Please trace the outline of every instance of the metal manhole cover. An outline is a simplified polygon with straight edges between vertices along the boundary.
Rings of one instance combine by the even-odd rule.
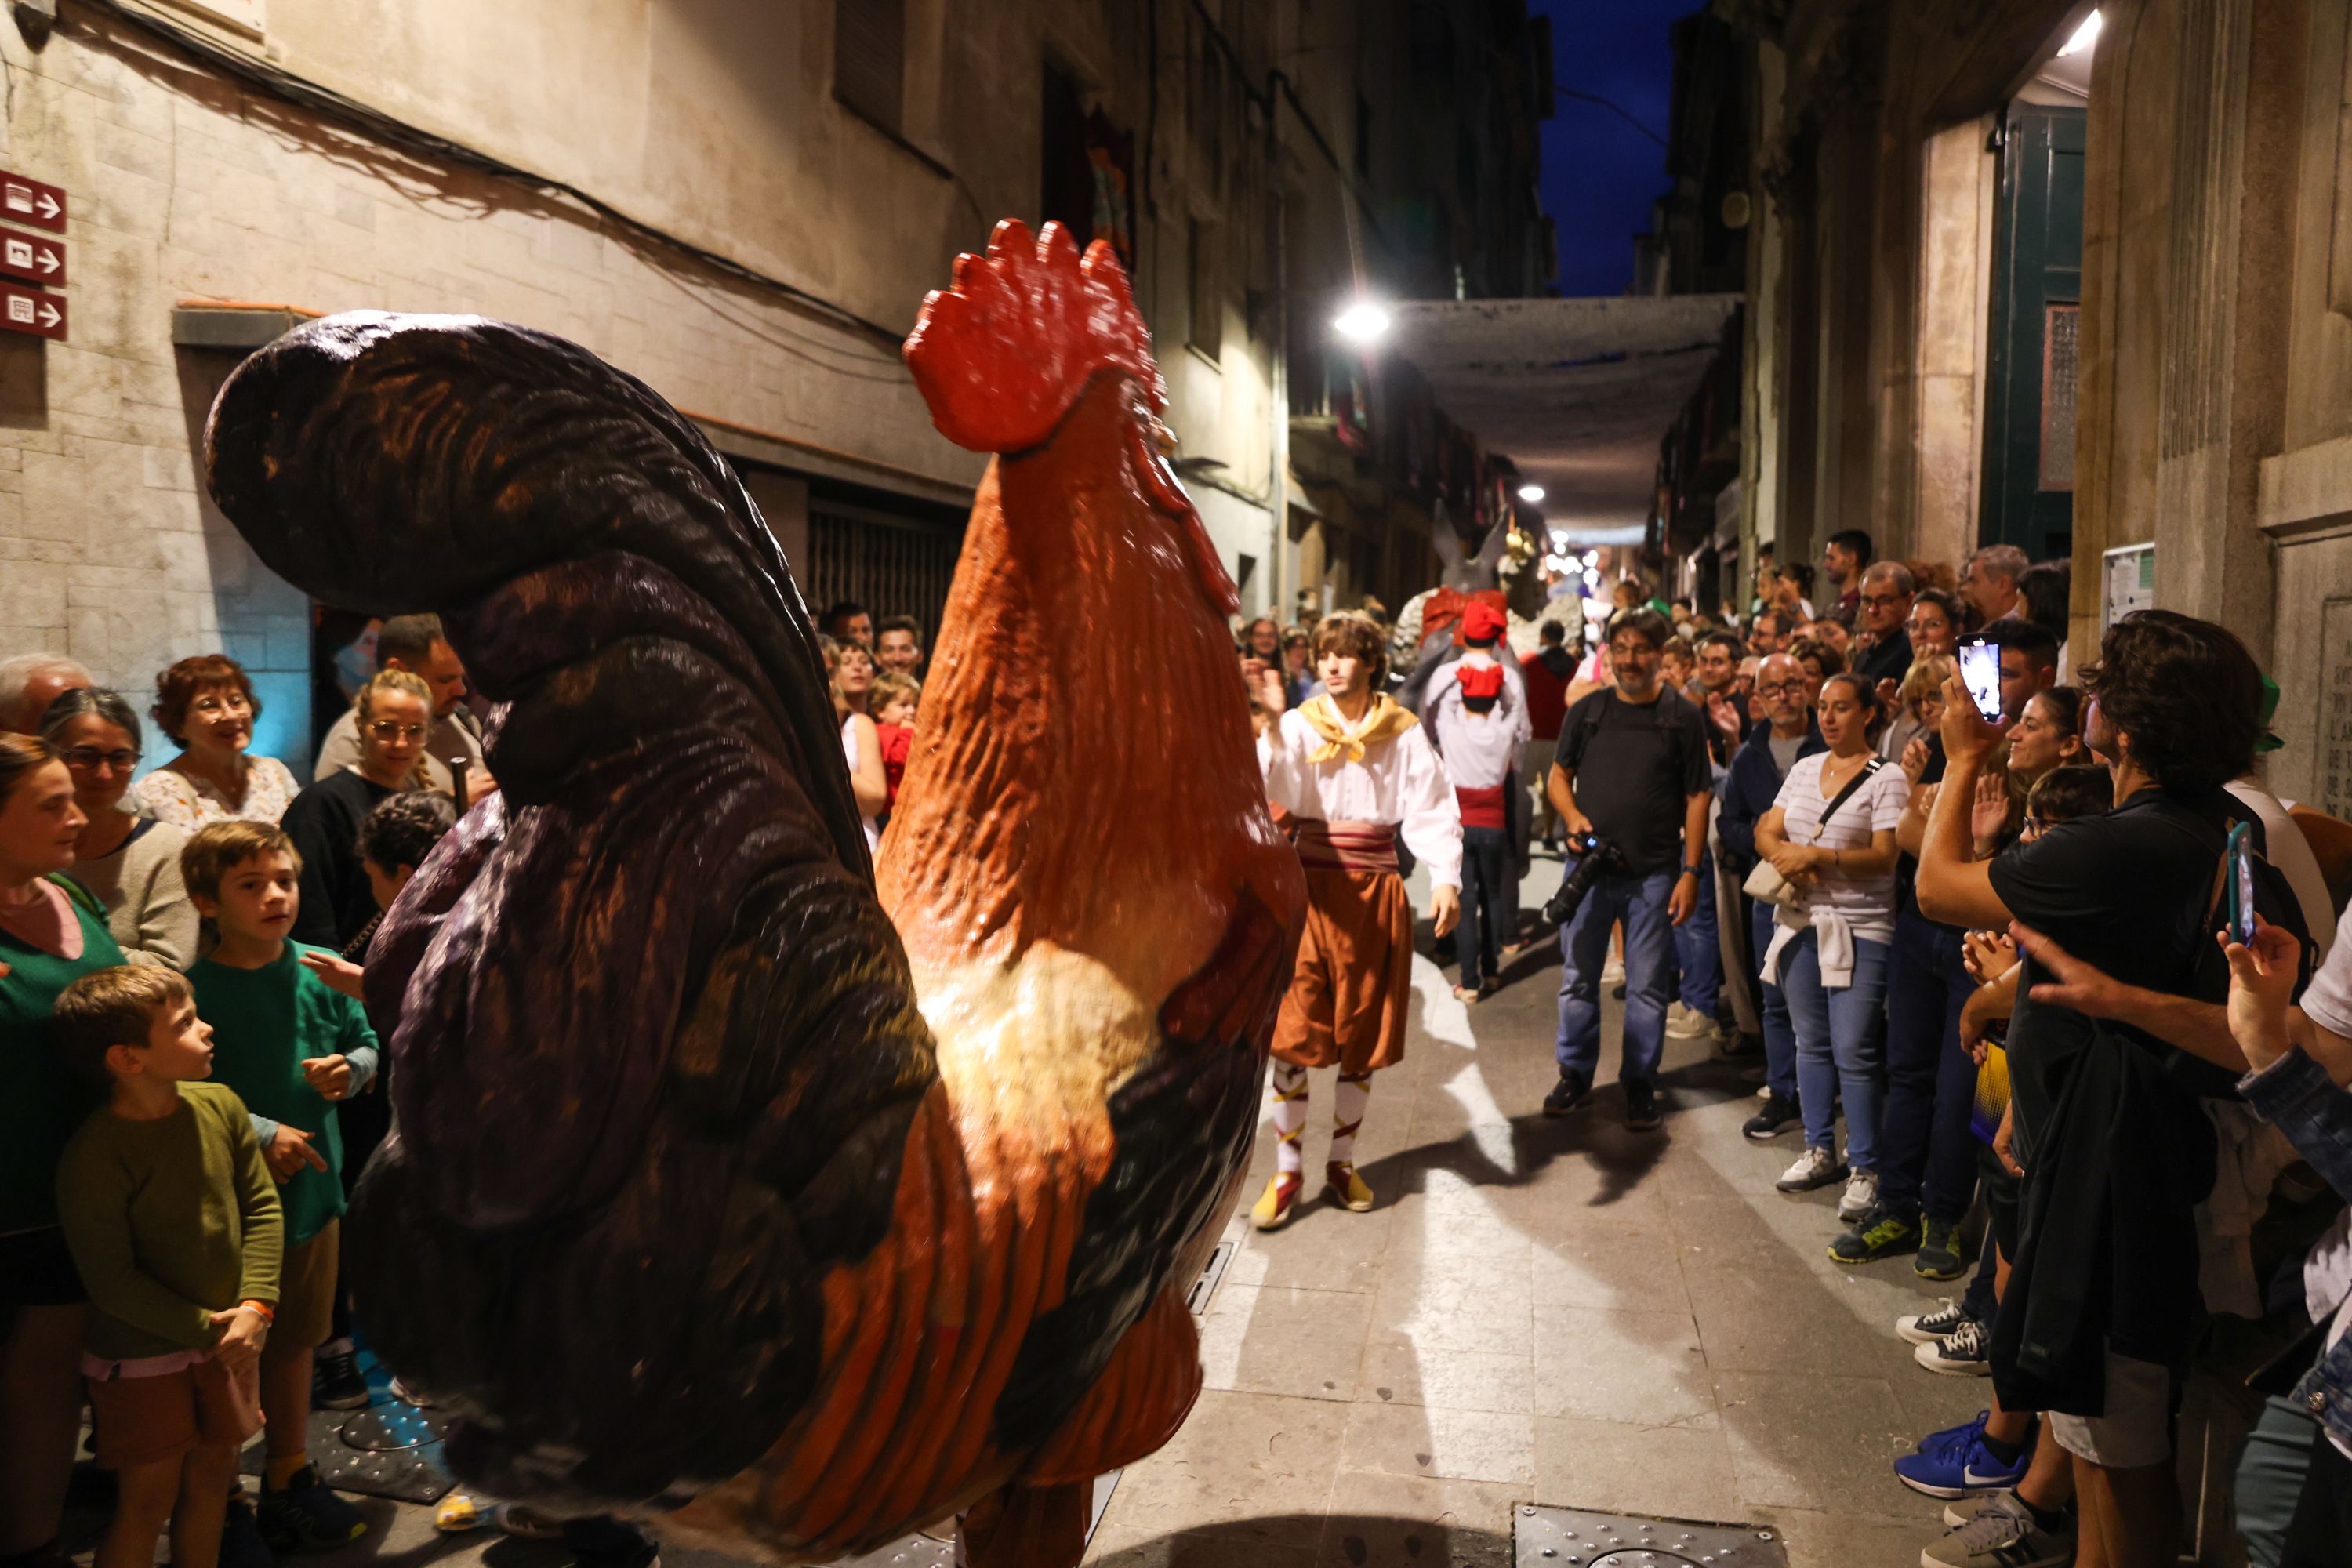
[[[1516,1568],[1786,1568],[1786,1552],[1777,1531],[1765,1527],[1617,1514],[1522,1504],[1513,1516]]]
[[[392,1400],[358,1412],[342,1424],[339,1436],[343,1446],[364,1452],[378,1453],[415,1448],[440,1440],[443,1422],[421,1408]]]

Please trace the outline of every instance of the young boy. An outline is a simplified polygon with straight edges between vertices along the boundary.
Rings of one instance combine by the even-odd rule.
[[[185,978],[158,966],[99,969],[73,982],[55,1003],[58,1045],[79,1073],[107,1087],[109,1100],[75,1131],[58,1164],[58,1193],[63,1231],[95,1309],[83,1360],[101,1467],[118,1473],[116,1512],[96,1552],[94,1568],[151,1568],[157,1536],[170,1521],[173,1561],[182,1568],[215,1568],[239,1448],[261,1425],[256,1372],[278,1301],[282,1236],[280,1205],[245,1106],[230,1089],[208,1082],[214,1051]]]
[[[264,1537],[278,1551],[329,1549],[357,1539],[367,1528],[356,1510],[324,1486],[303,1445],[312,1391],[313,1352],[331,1333],[343,1193],[341,1182],[341,1143],[334,1103],[366,1086],[377,1068],[376,1042],[358,1003],[332,989],[302,961],[312,951],[287,940],[299,906],[299,858],[288,837],[275,826],[233,821],[210,825],[192,837],[182,851],[183,879],[199,913],[217,929],[218,946],[188,972],[198,1010],[215,1032],[217,1078],[245,1100],[269,1170],[281,1185],[287,1240],[277,1320],[260,1364],[260,1397],[268,1432],[259,1520]]]
[[[1354,1167],[1353,1152],[1376,1071],[1401,1060],[1412,1000],[1412,912],[1400,872],[1395,843],[1402,839],[1429,874],[1433,935],[1450,935],[1460,914],[1462,836],[1459,812],[1437,754],[1417,720],[1384,692],[1386,637],[1370,616],[1349,610],[1318,623],[1313,644],[1326,693],[1283,712],[1279,669],[1261,671],[1262,701],[1282,718],[1257,740],[1268,802],[1296,818],[1296,841],[1308,889],[1308,916],[1272,1043],[1277,1171],[1251,1213],[1257,1229],[1273,1229],[1287,1220],[1305,1184],[1301,1140],[1308,1110],[1307,1070],[1337,1066],[1339,1071],[1326,1184],[1335,1201],[1349,1212],[1369,1212],[1375,1196]]]

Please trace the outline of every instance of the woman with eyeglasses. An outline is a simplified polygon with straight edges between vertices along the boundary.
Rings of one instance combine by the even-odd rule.
[[[61,755],[72,778],[76,805],[88,819],[79,836],[71,875],[104,904],[109,930],[130,961],[184,970],[197,955],[198,917],[184,889],[179,855],[187,837],[179,827],[136,812],[125,802],[142,751],[142,727],[129,702],[111,689],[86,688],[67,691],[50,705],[44,720],[43,736]]]
[[[157,677],[157,696],[150,715],[181,752],[132,786],[132,798],[147,814],[192,834],[210,823],[242,819],[276,825],[301,787],[284,763],[274,757],[247,755],[261,705],[246,671],[236,660],[215,653],[179,660]]]
[[[374,919],[378,906],[358,847],[359,829],[378,803],[404,790],[425,787],[421,769],[433,715],[431,689],[420,677],[402,669],[385,669],[373,676],[362,688],[354,703],[360,760],[304,789],[286,810],[282,825],[301,858],[300,898],[290,936],[296,941],[340,952]]]

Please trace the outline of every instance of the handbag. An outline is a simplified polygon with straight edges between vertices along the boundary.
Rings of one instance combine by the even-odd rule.
[[[1808,900],[1807,894],[1779,872],[1768,859],[1759,859],[1743,882],[1743,891],[1755,900],[1784,908],[1802,907]],[[1825,807],[1815,830],[1815,843],[1837,811],[1853,796],[1864,783],[1886,765],[1884,759],[1873,756]]]

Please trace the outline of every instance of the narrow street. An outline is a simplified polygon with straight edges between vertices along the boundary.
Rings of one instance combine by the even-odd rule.
[[[1230,1233],[1239,1245],[1210,1303],[1202,1334],[1207,1391],[1173,1443],[1119,1479],[1087,1562],[1123,1568],[1286,1568],[1362,1563],[1510,1563],[1513,1507],[1527,1502],[1754,1525],[1780,1533],[1793,1565],[1909,1563],[1939,1530],[1939,1507],[1901,1487],[1888,1465],[1917,1437],[1981,1409],[1986,1384],[1922,1372],[1891,1324],[1958,1286],[1930,1287],[1901,1259],[1848,1271],[1828,1260],[1835,1190],[1793,1198],[1772,1190],[1799,1137],[1757,1145],[1739,1136],[1754,1089],[1703,1041],[1667,1041],[1664,1129],[1628,1132],[1614,1082],[1618,1005],[1609,1005],[1601,1086],[1582,1110],[1553,1121],[1538,1109],[1551,1082],[1557,955],[1540,947],[1520,957],[1503,993],[1470,1008],[1453,999],[1447,971],[1416,961],[1417,1013],[1405,1062],[1378,1076],[1358,1154],[1380,1205],[1366,1215],[1307,1203],[1283,1230],[1259,1236],[1238,1215]],[[1317,1075],[1305,1157],[1313,1186],[1328,1129],[1329,1074]],[[1557,862],[1538,857],[1527,888],[1530,906],[1557,885]],[[1273,1170],[1273,1136],[1263,1131],[1244,1205]]]

